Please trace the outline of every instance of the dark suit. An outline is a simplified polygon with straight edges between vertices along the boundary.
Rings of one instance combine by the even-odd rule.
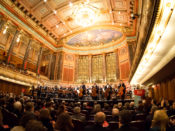
[[[92,124],[94,125],[89,125],[85,127],[84,131],[108,131],[108,129],[103,127],[102,126],[97,124]]]
[[[113,131],[139,131],[137,128],[129,125],[124,125],[119,128],[119,129]]]
[[[83,95],[87,94],[86,93],[86,86],[84,84],[81,86],[83,90]]]

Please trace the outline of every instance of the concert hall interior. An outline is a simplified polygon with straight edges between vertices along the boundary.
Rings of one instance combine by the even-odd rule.
[[[134,128],[128,127],[128,123],[136,128],[146,130],[155,129],[157,125],[161,130],[175,130],[175,36],[175,0],[0,0],[0,130],[9,130],[19,125],[23,115],[17,108],[22,105],[23,114],[28,109],[34,107],[33,115],[39,118],[35,121],[30,122],[25,126],[21,127],[27,131],[42,130],[48,129],[48,131],[56,130],[61,131],[83,130],[87,131],[96,129],[101,130],[137,130]],[[161,126],[149,121],[152,126],[148,126],[144,120],[152,113],[151,120],[156,119],[153,109],[159,116],[159,113],[169,118],[169,122],[168,126]],[[49,125],[40,120],[40,115],[48,113],[46,109],[50,111],[50,116],[49,121],[53,124]],[[119,121],[124,118],[127,113],[131,113],[135,114],[130,121]],[[68,122],[70,127],[66,127],[62,121],[63,118],[71,119],[72,124]],[[56,112],[63,109],[67,110],[59,115],[54,114],[48,106],[53,108]],[[113,117],[113,112],[118,112],[118,118],[116,122]],[[8,112],[14,120],[10,122],[8,120]],[[31,125],[39,125],[30,129]],[[90,108],[99,109],[99,112]],[[9,102],[14,107],[10,108]],[[78,117],[76,112],[81,112]],[[85,116],[85,121],[81,119]],[[80,121],[75,121],[76,117]],[[40,114],[38,117],[36,111]],[[79,123],[82,126],[78,127]],[[89,125],[94,124],[94,127]],[[132,110],[130,106],[133,106]],[[149,105],[149,111],[147,110]]]

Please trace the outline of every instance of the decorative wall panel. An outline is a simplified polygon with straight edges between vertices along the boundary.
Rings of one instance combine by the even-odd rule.
[[[92,56],[92,82],[94,82],[101,83],[103,80],[103,55],[95,55],[97,56]]]
[[[116,65],[117,67],[116,62],[116,54],[114,53],[109,53],[107,54],[106,55],[106,78],[107,82],[112,82],[116,81]]]
[[[77,64],[77,78],[76,82],[80,83],[83,82],[89,82],[89,57],[87,56],[79,56],[77,62],[78,66]]]
[[[125,62],[127,63],[123,63],[120,65],[121,79],[127,79],[129,75],[129,69],[130,71],[129,66],[129,62]]]

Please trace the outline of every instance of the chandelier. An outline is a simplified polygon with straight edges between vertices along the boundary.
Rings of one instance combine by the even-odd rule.
[[[77,6],[74,11],[73,14],[74,19],[76,24],[80,26],[85,27],[93,25],[97,20],[97,15],[98,17],[99,12],[96,7],[93,6],[89,4],[85,3],[82,3],[78,5]]]

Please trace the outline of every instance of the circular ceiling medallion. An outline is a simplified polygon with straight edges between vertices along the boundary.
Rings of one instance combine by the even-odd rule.
[[[107,44],[111,42],[117,42],[120,38],[124,37],[123,36],[122,32],[110,29],[93,29],[95,30],[91,30],[84,32],[78,34],[69,39],[66,44],[70,46],[79,47],[92,47],[99,46]]]

